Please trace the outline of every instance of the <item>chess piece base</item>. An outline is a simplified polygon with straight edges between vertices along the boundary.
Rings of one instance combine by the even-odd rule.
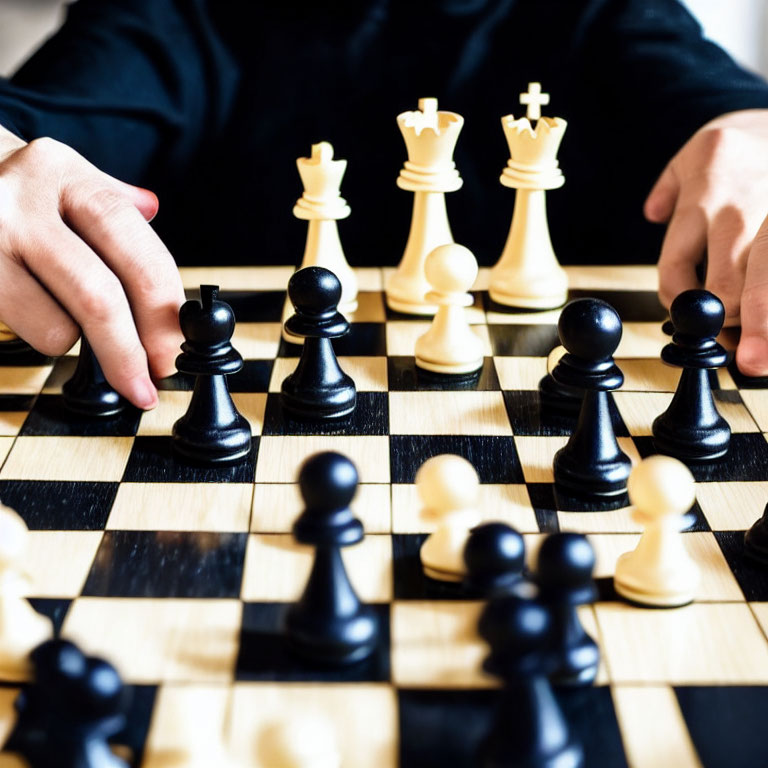
[[[243,422],[233,426],[225,431],[205,431],[189,430],[177,422],[173,429],[172,443],[174,452],[196,463],[218,465],[234,463],[243,459],[250,453],[252,443],[250,425],[243,418]]]
[[[386,295],[386,302],[388,307],[394,311],[406,314],[416,315],[431,316],[435,314],[438,309],[437,305],[411,300],[407,298],[398,296],[393,293],[392,288],[388,287]]]
[[[619,595],[634,603],[655,607],[679,607],[693,603],[696,593],[692,590],[681,590],[677,592],[669,592],[647,591],[623,582],[619,576],[614,576],[614,588]]]
[[[655,448],[660,453],[677,458],[684,462],[711,462],[719,460],[727,454],[730,442],[731,431],[729,426],[725,420],[721,418],[720,423],[705,432],[701,430],[686,430],[676,421],[672,424],[668,424],[665,418],[666,414],[662,414],[654,420],[652,427]]]
[[[744,548],[745,554],[753,560],[764,565],[768,565],[768,527],[765,517],[761,517],[745,532],[744,539]]]
[[[416,355],[415,362],[418,367],[431,372],[450,375],[451,374],[467,374],[475,372],[482,368],[484,361],[484,357],[464,363],[457,363],[448,365],[433,362]]]
[[[425,575],[431,579],[439,581],[444,581],[458,583],[462,582],[464,575],[463,573],[456,573],[431,567],[423,563],[423,571]]]
[[[568,294],[567,289],[546,295],[526,295],[520,292],[511,290],[507,291],[501,291],[498,286],[489,290],[489,296],[496,303],[513,308],[541,310],[546,310],[559,308],[565,304]],[[521,286],[525,284],[521,277]]]
[[[564,491],[580,498],[597,498],[618,496],[625,493],[631,468],[631,460],[622,452],[613,460],[601,462],[590,467],[591,472],[585,472],[583,466],[583,456],[572,457],[566,446],[556,453],[553,461],[555,484]]]
[[[319,389],[317,399],[311,399],[307,397],[299,397],[291,391],[290,376],[285,380],[281,393],[281,402],[284,409],[289,415],[301,420],[320,421],[341,419],[350,415],[355,409],[357,402],[356,390],[353,381],[345,375],[348,382],[345,386],[335,389],[334,394],[330,403],[327,397],[327,393]]]
[[[539,381],[539,390],[541,403],[544,408],[575,416],[579,414],[583,400],[583,391],[559,382],[549,373]]]

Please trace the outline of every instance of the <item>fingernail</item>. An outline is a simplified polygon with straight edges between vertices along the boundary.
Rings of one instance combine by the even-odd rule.
[[[150,380],[146,378],[135,379],[132,383],[130,400],[137,406],[145,410],[153,408],[157,405],[158,401],[157,390]]]

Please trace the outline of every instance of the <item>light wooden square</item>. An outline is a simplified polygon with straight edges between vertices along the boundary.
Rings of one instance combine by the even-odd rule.
[[[593,266],[578,265],[563,267],[569,279],[569,288],[574,289],[580,289],[592,291],[608,290],[656,292],[658,286],[658,274],[656,266],[646,265],[615,265],[605,266],[599,265]]]
[[[28,415],[27,411],[16,412],[15,411],[0,412],[0,435],[5,436],[13,436],[17,435]]]
[[[395,768],[398,764],[398,725],[396,693],[390,684],[356,683],[238,683],[234,686],[230,738],[233,754],[239,765],[261,768],[273,768],[277,765],[270,751],[276,729],[295,718],[300,723],[302,718],[320,718],[332,727],[341,758],[340,765],[358,768]]]
[[[52,370],[52,365],[43,366],[10,366],[0,367],[0,394],[34,395],[41,391]]]
[[[248,542],[242,588],[242,598],[247,601],[274,602],[294,602],[300,597],[307,583],[315,551],[313,547],[297,544],[290,534],[250,534]],[[366,536],[360,543],[342,550],[342,556],[349,578],[360,598],[365,602],[389,602],[392,598],[392,553],[391,536],[370,534]]]
[[[481,664],[489,649],[477,633],[477,625],[484,603],[459,601],[398,601],[393,604],[391,613],[392,677],[398,687],[455,688],[494,687],[499,683],[481,670]]]
[[[414,356],[416,340],[430,329],[431,321],[391,321],[386,324],[386,334],[387,352],[389,356]],[[483,324],[472,325],[472,330],[483,343],[483,356],[492,356],[492,351],[487,326]],[[483,319],[478,319],[477,323],[482,323]]]
[[[717,482],[697,483],[696,488],[697,500],[712,530],[739,530],[749,528],[762,514],[768,499],[768,481],[757,481],[753,482]]]
[[[302,511],[304,506],[297,484],[257,484],[253,497],[253,513],[251,517],[251,531],[261,533],[290,533],[294,522]],[[366,534],[392,532],[390,490],[387,484],[360,484],[351,506],[352,511],[362,521]]]
[[[420,392],[389,392],[390,434],[427,435],[484,435],[511,436],[512,431],[501,392],[487,391],[458,391]]]
[[[307,457],[322,451],[337,451],[349,457],[356,465],[362,483],[389,483],[390,477],[389,437],[385,436],[263,436],[260,441],[256,471],[256,483],[295,482],[302,464]]]
[[[186,685],[165,684],[159,688],[152,712],[152,718],[146,742],[142,768],[167,768],[192,764],[195,757],[199,757],[206,749],[217,745],[225,751],[226,725],[231,708],[232,688],[227,685],[200,684]],[[227,768],[227,762],[222,762],[220,768]],[[220,758],[226,759],[223,753]]]
[[[522,484],[480,484],[479,491],[478,513],[480,521],[504,521],[522,533],[538,531],[538,526],[526,487]],[[393,530],[398,533],[432,533],[441,522],[438,517],[424,508],[415,485],[396,484],[392,486],[392,508]]]
[[[560,530],[586,534],[591,533],[621,533],[642,532],[643,525],[634,521],[631,513],[632,507],[625,507],[614,510],[588,512],[580,511],[557,511]]]
[[[638,436],[652,436],[652,424],[655,418],[666,411],[673,398],[673,393],[647,392],[624,392],[620,391],[614,393],[614,400],[627,428],[631,435]],[[735,433],[758,432],[758,428],[745,407],[741,403],[716,402],[716,406],[721,414],[728,422]]]
[[[242,606],[240,600],[116,598],[80,598],[72,604],[62,627],[62,635],[75,642],[88,654],[105,656],[113,663],[128,683],[156,683],[161,681],[194,682],[230,682],[233,678],[239,640]]]
[[[12,437],[0,437],[0,464],[4,463],[12,447],[16,438]],[[0,473],[0,479],[4,479],[1,471]]]
[[[30,580],[29,596],[51,598],[73,598],[80,594],[91,567],[103,535],[101,531],[30,531],[28,544],[24,559],[24,569]]]
[[[364,290],[360,290],[357,297],[358,305],[357,309],[353,312],[346,315],[346,319],[352,323],[366,322],[383,323],[386,319],[386,313],[383,293],[379,291]]]
[[[192,397],[192,391],[167,390],[169,391],[159,391],[159,402],[157,407],[142,414],[137,434],[144,436],[166,436],[171,435],[174,423],[186,413]],[[262,430],[267,397],[266,393],[257,392],[253,393],[235,392],[230,394],[236,407],[243,417],[247,419],[251,426],[251,435],[260,435]]]
[[[635,359],[629,358],[621,360],[620,368],[624,376],[624,383],[620,392],[675,392],[679,380],[681,369],[663,363],[660,358]]]
[[[616,359],[627,358],[656,358],[660,356],[662,348],[671,340],[661,331],[661,323],[628,322],[623,324],[622,339],[614,355]]]
[[[248,530],[253,488],[252,484],[236,483],[121,483],[106,525],[106,529],[160,531],[243,532]]]
[[[183,267],[179,268],[184,288],[188,290],[196,290],[202,284],[217,285],[223,291],[264,291],[285,290],[288,282],[295,269],[291,266],[226,267],[209,267]]]
[[[550,483],[554,482],[553,467],[554,454],[569,441],[567,436],[515,436],[515,442],[526,483]],[[616,438],[620,448],[627,454],[634,465],[639,462],[640,458],[632,438]]]
[[[542,357],[494,357],[494,364],[501,387],[505,390],[538,390],[539,381],[547,374],[547,359]]]
[[[748,389],[740,390],[741,398],[762,431],[768,430],[768,390]]]
[[[358,288],[359,292],[377,292],[382,293],[383,300],[383,289],[384,285],[383,278],[383,270],[379,267],[352,267],[358,282]]]
[[[0,479],[87,481],[119,481],[122,477],[133,443],[133,437],[87,437],[19,436],[0,473]]]
[[[634,768],[658,768],[662,766],[674,766],[678,768],[702,768],[673,689],[666,686],[616,686],[612,691],[614,705],[629,763]]]
[[[352,378],[358,392],[372,391],[381,392],[386,392],[388,388],[387,357],[372,356],[341,356],[337,359],[342,370]],[[269,388],[269,392],[279,392],[284,379],[296,370],[298,358],[277,358],[274,363]]]
[[[744,601],[744,596],[712,532],[689,532],[683,534],[685,548],[700,570],[701,576],[696,600],[701,601]],[[619,556],[635,549],[640,538],[639,534],[594,534],[589,536],[597,557],[596,577],[613,577]]]
[[[279,322],[273,323],[237,323],[231,342],[244,359],[272,359],[276,356],[280,339],[282,327]]]
[[[613,681],[617,683],[642,684],[666,683],[682,685],[705,684],[768,684],[768,645],[755,618],[746,603],[695,603],[685,607],[669,610],[650,610],[617,603],[598,603],[595,608],[602,639],[602,648]]]

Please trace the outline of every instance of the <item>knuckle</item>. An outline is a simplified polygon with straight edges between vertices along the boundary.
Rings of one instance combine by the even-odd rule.
[[[40,137],[31,141],[19,152],[19,156],[35,164],[46,164],[52,162],[57,162],[67,156],[72,150],[64,144],[50,137]]]
[[[97,219],[110,218],[119,214],[130,208],[130,204],[122,194],[114,190],[107,188],[100,188],[86,194],[83,198],[79,206],[86,216]]]
[[[122,287],[117,279],[113,276],[95,281],[88,285],[82,287],[78,301],[84,315],[91,324],[106,325],[114,318],[119,303],[123,297]]]
[[[68,324],[56,325],[46,328],[41,337],[34,345],[40,352],[48,356],[59,356],[63,355],[72,348],[79,336],[79,330],[74,323],[66,323]]]

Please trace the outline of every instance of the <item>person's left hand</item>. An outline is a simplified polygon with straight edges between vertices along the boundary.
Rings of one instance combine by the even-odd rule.
[[[725,305],[726,325],[743,325],[736,359],[740,370],[747,375],[768,375],[768,221],[762,224],[768,213],[768,109],[736,111],[722,116],[701,127],[671,160],[655,184],[644,205],[645,218],[656,223],[669,222],[659,261],[659,296],[666,308],[681,291],[700,286],[695,268],[707,257],[705,288],[719,297]]]

